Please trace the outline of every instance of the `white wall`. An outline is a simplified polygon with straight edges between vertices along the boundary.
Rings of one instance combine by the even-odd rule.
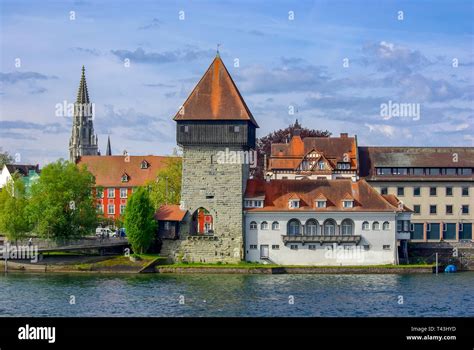
[[[11,179],[11,175],[6,166],[4,166],[0,173],[0,188],[3,188],[7,182]]]
[[[256,262],[268,262],[260,259],[260,245],[269,245],[269,258],[271,262],[284,265],[303,265],[324,266],[396,264],[398,254],[396,236],[396,212],[372,213],[359,213],[349,212],[345,213],[335,212],[331,213],[301,212],[247,212],[245,214],[245,244],[246,260]],[[316,219],[320,225],[328,218],[334,219],[339,226],[344,219],[352,219],[355,225],[353,235],[361,235],[362,239],[358,246],[359,251],[352,251],[348,254],[341,256],[344,252],[337,254],[328,254],[327,246],[334,246],[329,243],[321,245],[317,243],[289,243],[285,246],[281,235],[287,235],[287,222],[294,218],[299,219],[303,225],[310,218]],[[368,221],[371,227],[368,231],[362,230],[362,221]],[[269,225],[269,230],[262,230],[260,225],[262,221],[267,221]],[[378,221],[381,229],[377,231],[372,230],[373,221]],[[253,220],[258,223],[257,230],[250,230],[250,224]],[[272,221],[279,221],[279,230],[272,230]],[[389,230],[383,230],[383,224],[387,220],[390,225]],[[290,250],[290,244],[298,244],[298,250]],[[309,244],[317,246],[315,250],[309,250]],[[383,245],[390,245],[390,250],[383,249]],[[257,245],[257,249],[250,249],[250,245]],[[272,249],[272,245],[278,245],[280,249]],[[364,245],[369,245],[369,250],[364,250]],[[356,244],[342,244],[353,247]]]

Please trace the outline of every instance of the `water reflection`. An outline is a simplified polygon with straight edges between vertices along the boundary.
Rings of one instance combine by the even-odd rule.
[[[434,316],[473,316],[474,296],[470,291],[474,283],[474,273],[463,273],[437,276],[431,275],[160,275],[156,274],[136,275],[48,274],[9,274],[0,276],[0,316],[228,316]],[[69,303],[72,294],[75,298],[75,306]],[[401,295],[404,303],[399,303]]]

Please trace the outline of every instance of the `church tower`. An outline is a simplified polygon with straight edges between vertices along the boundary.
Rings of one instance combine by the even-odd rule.
[[[98,146],[98,138],[96,134],[94,134],[93,121],[93,104],[90,102],[85,75],[85,69],[83,65],[82,70],[82,74],[76,101],[74,105],[74,110],[72,132],[69,144],[70,161],[75,162],[81,155],[99,155]]]
[[[181,225],[179,237],[175,241],[163,240],[162,253],[174,260],[182,260],[198,262],[237,262],[244,259],[244,247],[243,243],[244,231],[243,202],[246,184],[249,176],[249,163],[242,157],[227,157],[223,155],[243,155],[255,148],[255,141],[257,124],[218,53],[210,66],[175,116],[177,127],[177,142],[183,149],[183,169],[182,178],[181,209],[187,211],[185,223]]]

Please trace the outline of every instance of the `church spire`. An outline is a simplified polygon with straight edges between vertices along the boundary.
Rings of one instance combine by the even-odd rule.
[[[110,140],[110,136],[108,136],[108,139],[106,152],[106,156],[110,156],[112,155],[111,148]]]
[[[71,136],[69,144],[70,160],[72,162],[76,162],[79,157],[87,155],[99,155],[98,146],[98,139],[93,127],[94,107],[89,98],[85,74],[85,67],[82,65],[82,73],[76,101],[74,105],[74,112]]]
[[[88,91],[87,86],[85,75],[85,68],[83,64],[82,69],[82,73],[79,87],[77,95],[76,103],[86,104],[90,102],[89,99]]]

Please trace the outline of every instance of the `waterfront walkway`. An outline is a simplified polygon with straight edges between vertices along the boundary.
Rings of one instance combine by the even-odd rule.
[[[114,237],[108,238],[88,237],[82,239],[76,240],[58,241],[60,242],[34,238],[30,243],[28,240],[18,241],[17,246],[31,246],[38,249],[36,250],[40,253],[54,252],[61,251],[71,251],[94,250],[101,250],[109,248],[124,247],[130,246],[126,237]]]

